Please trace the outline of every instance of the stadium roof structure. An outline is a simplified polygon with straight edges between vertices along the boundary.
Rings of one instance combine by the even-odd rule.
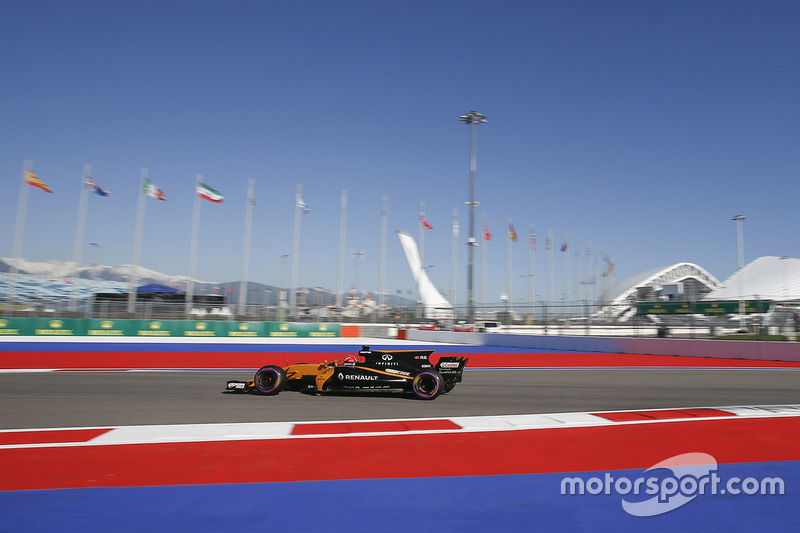
[[[683,262],[666,267],[649,270],[624,279],[614,285],[612,296],[606,307],[597,314],[604,317],[624,319],[633,315],[636,311],[636,304],[645,301],[662,301],[669,298],[663,293],[666,286],[682,284],[686,286],[686,292],[678,300],[714,301],[725,300],[770,300],[778,302],[800,302],[800,259],[784,257],[766,256],[756,259],[727,279],[721,282],[703,268],[693,263]]]
[[[704,299],[709,300],[772,300],[778,302],[800,301],[800,259],[787,257],[765,256],[756,259],[727,279],[721,287],[710,292]]]
[[[686,284],[692,288],[691,293],[698,299],[715,290],[722,288],[723,284],[706,270],[696,264],[687,262],[680,262],[670,266],[653,269],[628,277],[614,284],[612,297],[607,305],[599,314],[609,318],[623,318],[631,316],[636,310],[636,304],[640,301],[654,301],[659,299],[665,286],[670,285]]]

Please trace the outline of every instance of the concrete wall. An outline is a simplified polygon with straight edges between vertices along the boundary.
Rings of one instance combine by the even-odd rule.
[[[738,341],[646,338],[596,337],[573,337],[547,336],[437,331],[429,331],[410,329],[406,331],[406,339],[423,342],[443,342],[459,344],[583,352],[621,353],[726,358],[791,361],[800,361],[800,343],[793,342]]]

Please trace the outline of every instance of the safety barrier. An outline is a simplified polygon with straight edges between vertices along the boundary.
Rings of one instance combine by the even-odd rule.
[[[665,355],[781,361],[800,361],[800,344],[793,342],[741,341],[647,338],[550,336],[438,331],[409,329],[405,331],[405,339],[421,342],[442,342],[459,344],[561,351],[640,354],[647,355]]]
[[[358,326],[349,326],[332,323],[255,322],[233,321],[159,320],[125,320],[21,318],[0,318],[0,336],[37,336],[42,337],[65,336],[114,337],[126,336],[155,338],[160,337],[223,337],[227,338],[242,337],[354,337],[360,334]]]

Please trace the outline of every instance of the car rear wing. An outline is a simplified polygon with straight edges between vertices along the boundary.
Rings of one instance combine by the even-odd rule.
[[[436,366],[436,369],[446,380],[453,379],[457,382],[462,382],[462,373],[469,359],[467,357],[459,356],[441,356]]]

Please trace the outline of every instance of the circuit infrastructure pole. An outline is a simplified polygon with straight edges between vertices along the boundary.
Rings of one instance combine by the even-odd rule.
[[[739,303],[739,324],[741,329],[746,329],[745,316],[745,305],[743,296],[744,288],[744,275],[743,271],[744,265],[743,238],[743,221],[747,218],[742,215],[737,215],[731,219],[737,222],[738,259],[738,281]]]
[[[486,123],[487,121],[485,116],[473,110],[466,114],[461,116],[460,120],[471,126],[470,172],[469,187],[469,202],[466,203],[469,207],[469,239],[468,243],[469,249],[468,258],[467,289],[468,309],[467,318],[469,322],[474,322],[474,302],[473,285],[474,263],[474,249],[477,245],[475,234],[475,208],[478,204],[475,200],[476,149],[477,126],[481,123]]]

